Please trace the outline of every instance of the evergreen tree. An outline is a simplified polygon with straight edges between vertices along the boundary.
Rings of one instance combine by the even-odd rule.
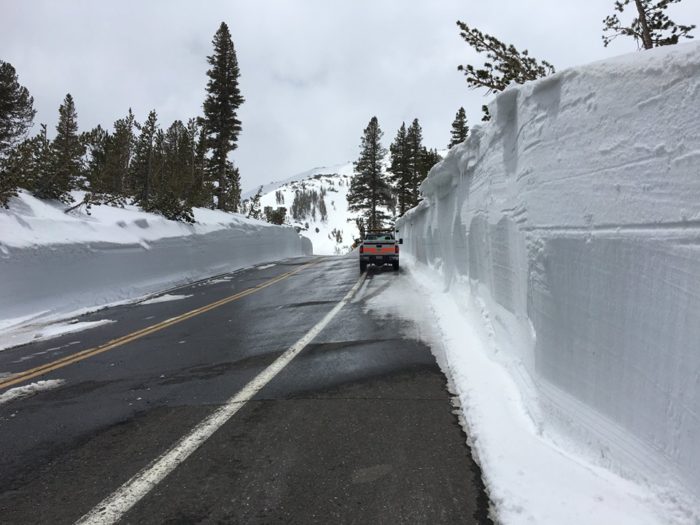
[[[34,141],[31,139],[26,139],[12,148],[0,167],[0,207],[8,207],[9,198],[17,195],[17,189],[22,186],[27,187],[34,178],[36,172],[34,154],[35,154]]]
[[[467,120],[466,113],[463,107],[460,107],[452,124],[451,134],[451,138],[448,149],[463,142],[467,139],[469,128],[467,124]]]
[[[222,208],[219,202],[217,205],[218,209],[231,212],[236,212],[240,204],[241,192],[239,168],[234,166],[232,162],[227,161],[223,180],[219,179],[219,184],[216,188],[216,194],[220,199],[222,196],[226,205]],[[223,187],[220,186],[221,182],[225,183]]]
[[[152,194],[154,178],[154,170],[155,142],[158,129],[156,112],[153,109],[149,114],[147,119],[143,124],[137,125],[140,132],[134,150],[134,157],[131,166],[131,177],[135,201],[145,210],[150,210],[152,206]]]
[[[260,200],[262,196],[262,191],[263,187],[261,185],[256,193],[252,198],[250,202],[250,208],[247,215],[248,218],[259,219],[261,218]]]
[[[553,74],[556,70],[550,63],[530,57],[527,50],[520,52],[512,45],[507,45],[491,35],[485,34],[475,28],[471,28],[461,21],[456,21],[460,30],[460,34],[471,48],[478,53],[486,53],[487,61],[479,70],[472,65],[459,65],[458,70],[463,71],[468,85],[473,88],[485,87],[488,93],[496,93],[502,91],[512,82],[521,84],[529,80],[533,80]]]
[[[56,136],[51,145],[51,157],[52,163],[49,169],[39,175],[35,188],[35,195],[40,198],[49,199],[56,199],[66,202],[74,202],[69,190],[76,188],[78,179],[82,174],[82,159],[84,151],[84,146],[78,133],[77,114],[72,96],[68,93],[59,109],[59,119],[56,129]]]
[[[112,193],[112,189],[110,183],[107,178],[107,170],[108,144],[111,139],[110,134],[99,125],[92,130],[81,135],[81,140],[87,154],[85,161],[85,174],[90,192],[99,193]]]
[[[176,120],[164,133],[160,128],[156,131],[153,145],[152,166],[152,187],[149,205],[151,211],[159,213],[168,219],[189,222],[194,222],[192,209],[186,197],[191,185],[191,146],[189,142],[189,135],[186,127],[180,120]]]
[[[265,220],[272,224],[280,225],[285,224],[286,219],[286,215],[287,209],[284,207],[279,207],[274,209],[270,206],[266,206],[264,209]]]
[[[391,180],[393,184],[398,204],[398,211],[401,217],[410,206],[411,198],[410,194],[411,180],[410,162],[406,126],[403,122],[393,142],[390,146],[391,162],[389,170]]]
[[[321,222],[327,222],[328,216],[328,214],[324,196],[324,192],[319,196],[318,205],[318,209],[320,217]]]
[[[0,60],[0,162],[6,158],[12,148],[26,137],[27,132],[31,126],[36,112],[33,107],[33,97],[31,97],[27,88],[19,84],[18,77],[14,68],[10,63]]]
[[[187,198],[191,206],[204,207],[211,207],[213,200],[213,188],[210,182],[206,180],[206,150],[203,129],[201,124],[198,119],[192,118],[187,122],[188,152],[190,158],[191,184],[188,190]]]
[[[134,130],[137,126],[132,110],[129,109],[127,116],[114,122],[114,132],[109,137],[106,146],[105,184],[112,194],[125,196],[133,192],[133,186],[130,176],[131,164],[135,148],[136,138]]]
[[[421,175],[421,180],[424,180],[427,176],[431,168],[436,164],[442,160],[442,158],[436,149],[428,149],[424,147],[422,149],[420,161],[420,166],[419,170]]]
[[[228,160],[228,154],[236,149],[238,136],[241,130],[241,123],[237,116],[237,112],[244,99],[240,92],[238,81],[240,74],[236,54],[228,26],[222,22],[213,39],[214,53],[207,59],[211,67],[208,71],[207,95],[203,107],[208,149],[212,151],[210,162],[210,177],[218,182],[217,191],[217,207],[222,210],[236,211],[240,201],[240,181],[237,170]]]
[[[678,3],[682,0],[633,0],[638,13],[629,26],[623,26],[616,12],[603,20],[604,26],[602,39],[606,48],[618,35],[629,36],[634,38],[640,48],[649,49],[656,47],[677,44],[681,38],[693,39],[691,32],[697,25],[680,25],[671,20],[665,12],[670,4]],[[617,12],[622,13],[631,0],[615,0],[614,7]]]
[[[425,177],[426,174],[422,172],[422,158],[424,149],[422,143],[422,129],[417,118],[415,119],[407,131],[407,155],[409,175],[408,188],[408,202],[406,203],[409,209],[415,206],[419,203],[419,192],[418,188]]]
[[[380,128],[376,117],[372,117],[364,131],[362,139],[360,156],[354,164],[354,170],[356,174],[352,181],[347,195],[348,209],[353,212],[360,212],[368,229],[380,229],[388,216],[381,208],[387,206],[391,203],[391,190],[388,182],[382,172],[382,163],[387,151],[381,146],[381,138],[383,134]]]
[[[41,124],[39,134],[29,139],[24,140],[11,150],[0,173],[0,205],[6,206],[8,197],[16,195],[16,189],[20,187],[37,194],[39,185],[52,170],[54,163],[51,142],[48,138],[46,124]]]

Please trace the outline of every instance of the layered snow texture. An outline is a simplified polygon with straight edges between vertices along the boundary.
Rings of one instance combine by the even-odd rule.
[[[106,206],[94,206],[90,216],[83,213],[63,214],[65,206],[36,199],[22,192],[19,197],[11,200],[10,210],[0,210],[0,328],[7,329],[12,326],[65,315],[126,300],[130,300],[184,283],[272,260],[311,254],[312,244],[289,227],[279,227],[233,214],[207,209],[194,209],[196,224],[182,224],[128,205],[125,209]]]
[[[425,200],[398,223],[404,250],[443,275],[445,288],[480,312],[491,339],[492,357],[510,369],[535,425],[566,433],[599,463],[628,477],[664,484],[682,484],[691,494],[700,495],[700,197],[700,44],[692,43],[637,53],[561,72],[546,79],[507,89],[490,104],[492,121],[454,149],[431,172],[421,189]]]

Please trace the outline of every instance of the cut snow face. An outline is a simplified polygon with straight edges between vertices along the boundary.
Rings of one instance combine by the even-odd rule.
[[[481,311],[454,299],[469,297],[468,287],[458,295],[445,290],[442,278],[431,271],[418,271],[408,257],[403,264],[410,275],[404,274],[378,295],[368,299],[367,307],[374,315],[399,317],[410,321],[408,336],[420,339],[429,344],[458,398],[462,419],[474,453],[482,469],[486,485],[499,522],[507,524],[521,523],[583,525],[594,523],[611,523],[625,525],[683,523],[681,507],[666,501],[647,486],[635,483],[602,468],[584,455],[577,454],[562,437],[549,434],[541,416],[529,413],[518,386],[510,373],[520,373],[516,365],[509,372],[493,354],[490,335],[483,327]],[[676,492],[676,504],[682,499]]]
[[[80,209],[67,214],[63,212],[66,206],[56,202],[39,200],[23,191],[19,196],[10,199],[9,209],[0,209],[0,328],[4,345],[28,342],[24,327],[31,331],[40,321],[44,325],[55,320],[127,301],[132,301],[188,283],[262,263],[312,254],[312,244],[289,226],[280,227],[232,213],[198,208],[194,209],[195,224],[179,223],[129,205],[123,208],[94,204],[90,216]],[[81,192],[74,192],[75,200],[83,199]]]
[[[138,304],[142,305],[146,305],[179,300],[188,298],[193,296],[191,294],[187,295],[164,294],[164,295],[159,296],[143,301]],[[227,280],[222,278],[221,280],[209,281],[209,283],[216,282],[222,282]]]
[[[583,458],[599,479],[613,480],[611,472],[644,487],[667,503],[662,507],[638,492],[662,513],[638,517],[637,523],[700,523],[700,351],[700,179],[698,172],[700,145],[700,43],[689,43],[631,54],[571,69],[503,91],[489,106],[492,119],[486,126],[476,126],[467,141],[452,148],[420,187],[425,200],[397,222],[404,241],[404,262],[412,255],[423,268],[441,279],[427,287],[442,291],[471,317],[460,320],[453,306],[439,311],[446,343],[454,343],[450,364],[487,478],[505,523],[521,523],[531,508],[539,513],[533,523],[572,523],[577,515],[598,523],[626,523],[625,517],[616,514],[605,490],[593,499],[594,480],[563,471],[554,457],[540,470],[535,462],[518,474],[508,466],[540,455],[542,440],[556,444],[562,457]],[[529,506],[536,493],[523,486],[524,501],[511,489],[498,490],[499,480],[529,479],[529,487],[539,487],[531,472],[542,472],[541,494],[562,494],[572,485],[587,497],[585,505],[568,508],[561,499],[546,517],[544,507]],[[473,370],[490,375],[490,360],[507,373],[497,380],[509,397],[508,403],[485,411],[480,391],[493,392]],[[507,409],[537,431],[538,441],[489,421]],[[613,487],[611,492],[627,512],[630,499]]]

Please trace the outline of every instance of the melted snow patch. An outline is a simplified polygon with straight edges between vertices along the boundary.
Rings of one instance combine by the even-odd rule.
[[[187,295],[183,294],[181,295],[169,294],[165,294],[160,296],[140,302],[139,304],[144,305],[153,304],[171,301],[184,299],[188,298],[192,296],[192,294]]]
[[[107,319],[96,321],[91,321],[79,322],[75,319],[67,321],[45,325],[30,325],[26,326],[0,334],[0,350],[2,350],[32,342],[36,342],[54,338],[63,335],[82,331],[104,325],[113,323],[117,321]]]

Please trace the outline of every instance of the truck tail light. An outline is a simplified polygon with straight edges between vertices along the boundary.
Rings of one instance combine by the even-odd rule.
[[[399,248],[398,244],[396,245],[395,246],[395,253],[398,254],[399,252]]]
[[[361,245],[359,248],[359,252],[361,255],[364,251],[364,247]]]

